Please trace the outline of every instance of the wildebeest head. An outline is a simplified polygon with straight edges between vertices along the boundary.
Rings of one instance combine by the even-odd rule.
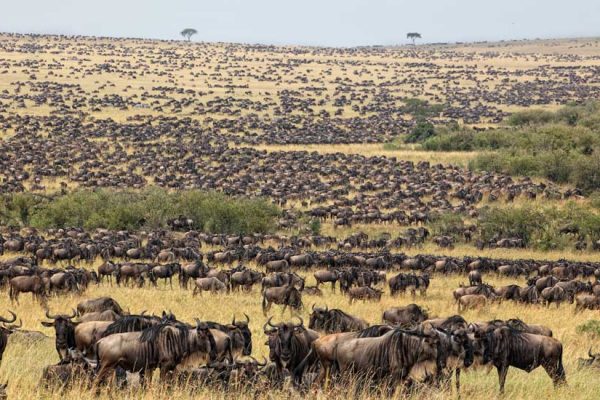
[[[271,322],[271,317],[267,322],[268,325],[276,329],[276,333],[279,351],[279,358],[283,367],[286,368],[292,356],[294,349],[294,338],[297,333],[304,331],[303,321],[301,317],[298,317],[300,321],[299,325],[292,322],[286,323],[280,323],[274,326]]]
[[[6,325],[13,322],[16,320],[16,315],[11,311],[8,312],[12,315],[12,319],[7,319],[0,316],[0,322],[2,323],[0,326],[0,361],[2,360],[2,356],[6,347],[8,340],[8,336],[14,332],[14,331],[22,326],[22,322],[18,325]]]
[[[588,357],[590,357],[586,359],[582,358],[578,358],[578,367],[580,368],[591,367],[600,368],[600,353],[594,354],[593,355],[592,350],[591,347],[588,351]]]
[[[310,316],[308,328],[311,329],[319,330],[323,329],[329,316],[329,311],[327,306],[324,308],[316,307],[313,303],[312,308],[312,312]]]
[[[76,317],[76,312],[74,309],[71,316],[62,314],[58,315],[52,315],[46,310],[46,317],[53,321],[41,321],[42,325],[48,327],[54,327],[56,336],[56,349],[61,360],[67,359],[68,354],[68,350],[75,347],[75,337],[74,333],[75,323],[71,320]]]
[[[200,345],[198,347],[202,348],[209,349],[209,357],[211,361],[217,360],[217,346],[208,324],[199,320],[196,320],[196,327],[197,339],[200,343],[204,341],[204,346]]]
[[[233,318],[230,328],[234,330],[238,330],[242,336],[244,345],[242,355],[249,356],[252,352],[252,335],[249,326],[250,319],[248,315],[244,313],[246,320],[244,321],[236,321],[235,316]]]

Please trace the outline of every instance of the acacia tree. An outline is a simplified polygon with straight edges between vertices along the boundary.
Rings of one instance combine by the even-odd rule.
[[[183,30],[182,30],[180,34],[189,41],[191,40],[191,36],[197,34],[197,30],[196,30],[192,28],[187,28]]]
[[[408,32],[406,36],[407,38],[412,40],[413,45],[415,45],[415,40],[417,39],[421,39],[421,34],[417,32]]]

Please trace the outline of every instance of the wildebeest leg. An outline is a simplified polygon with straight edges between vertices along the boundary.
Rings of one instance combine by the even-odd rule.
[[[455,385],[456,383],[456,387],[457,395],[460,396],[460,372],[461,372],[460,368],[457,368],[455,371],[456,380]]]
[[[508,366],[499,366],[501,367],[497,367],[497,368],[499,379],[500,393],[502,394],[504,393],[504,389],[508,368]]]

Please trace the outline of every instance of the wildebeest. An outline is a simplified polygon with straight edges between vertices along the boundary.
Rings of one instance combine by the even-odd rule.
[[[248,269],[241,271],[235,272],[231,275],[230,280],[231,290],[234,291],[239,287],[243,287],[244,289],[249,290],[254,284],[259,283],[264,276],[264,273]]]
[[[474,270],[469,272],[468,277],[470,286],[475,286],[483,283],[482,281],[482,277],[480,271],[476,270]]]
[[[229,292],[229,287],[224,283],[215,277],[209,277],[205,278],[196,278],[193,293],[194,297],[198,292],[202,293],[202,291],[209,291],[213,293],[220,292]]]
[[[586,294],[580,294],[575,297],[575,301],[576,305],[575,308],[575,312],[582,311],[580,310],[586,309],[595,310],[600,309],[600,298],[594,295]]]
[[[327,333],[331,333],[357,331],[365,329],[368,327],[368,323],[362,319],[350,315],[339,309],[318,308],[313,305],[308,327],[313,330],[320,331]]]
[[[458,312],[464,311],[464,310],[484,307],[487,303],[487,297],[483,295],[477,294],[468,294],[462,296],[457,300],[458,306]]]
[[[333,291],[335,291],[336,282],[338,281],[339,275],[338,271],[332,270],[319,270],[313,273],[315,278],[317,288],[322,283],[331,282],[331,286]]]
[[[110,297],[98,297],[100,298],[91,299],[80,302],[77,306],[77,314],[81,316],[87,313],[94,312],[100,312],[108,310],[112,310],[118,315],[124,315],[123,311],[121,307],[115,300]]]
[[[295,324],[294,322],[286,323],[272,324],[270,317],[266,323],[264,329],[270,340],[270,359],[275,362],[278,368],[288,371],[292,376],[293,381],[295,385],[301,385],[303,375],[307,369],[313,367],[315,360],[315,356],[311,356],[310,360],[305,359],[310,352],[311,344],[319,337],[318,333],[310,329],[305,328],[303,324],[303,320],[299,317],[300,323]],[[269,331],[265,328],[269,326]]]
[[[554,286],[545,288],[541,291],[540,296],[543,302],[548,306],[552,303],[556,303],[557,309],[563,301],[567,301],[571,303],[573,302],[573,295],[568,291],[558,286]]]
[[[582,358],[578,358],[578,367],[581,368],[589,368],[589,367],[593,368],[600,369],[600,353],[593,354],[591,347],[588,351],[588,358],[586,359]]]
[[[289,268],[289,263],[285,260],[272,260],[274,261],[270,261],[265,264],[266,270],[267,273],[274,272],[288,272]]]
[[[9,280],[9,296],[11,301],[14,301],[19,304],[18,298],[20,293],[28,292],[32,293],[33,300],[37,299],[44,304],[46,299],[46,289],[42,278],[36,274],[31,276],[18,276]]]
[[[8,312],[12,315],[12,319],[7,319],[0,316],[0,321],[2,324],[0,327],[0,363],[1,361],[8,342],[9,334],[10,336],[13,332],[21,326],[15,326],[5,325],[16,321],[17,316],[11,311]]]
[[[169,263],[171,264],[159,265],[154,266],[150,269],[149,274],[155,287],[157,279],[163,279],[169,282],[170,287],[172,290],[172,277],[177,273],[181,272],[181,265],[178,263]]]
[[[46,366],[42,373],[41,382],[46,389],[62,389],[68,387],[73,383],[79,379],[92,380],[94,373],[94,366],[86,359],[82,353],[76,350],[69,350],[67,357],[57,364]]]
[[[61,360],[65,359],[68,355],[69,349],[75,349],[76,345],[75,340],[75,323],[71,320],[76,317],[76,313],[74,309],[72,315],[66,315],[62,314],[58,315],[51,315],[47,310],[45,316],[53,321],[42,321],[41,324],[46,327],[54,327],[56,337],[55,341],[56,349],[60,359]]]
[[[360,287],[353,287],[348,290],[348,295],[350,304],[356,300],[361,300],[365,301],[367,300],[376,301],[380,301],[383,291],[366,286],[362,286]]]
[[[144,384],[147,373],[151,374],[154,369],[160,368],[161,380],[165,380],[187,354],[203,349],[210,349],[214,352],[214,341],[207,325],[199,323],[194,329],[185,324],[179,323],[167,322],[152,326],[140,332],[131,332],[109,335],[99,340],[96,344],[96,352],[99,365],[98,373],[96,378],[98,382],[103,382],[107,375],[116,368],[120,367],[130,372],[139,372],[142,384]]]
[[[442,353],[437,335],[421,334],[397,328],[379,337],[350,339],[337,344],[334,358],[342,374],[354,373],[361,382],[369,381],[378,388],[386,388],[391,391],[397,384],[403,382],[413,373],[417,374],[423,370],[429,372],[429,365],[433,365],[435,375],[439,376],[446,364],[446,358]]]
[[[506,326],[485,332],[483,362],[487,363],[491,362],[498,370],[500,390],[503,394],[507,371],[510,366],[530,372],[541,365],[552,379],[555,386],[566,382],[566,376],[562,361],[563,347],[559,341],[550,337],[522,332]]]
[[[106,310],[99,312],[91,312],[84,314],[79,317],[77,322],[83,323],[81,322],[100,321],[114,321],[121,317],[116,313],[112,310]]]
[[[383,322],[402,327],[407,328],[415,326],[428,319],[428,313],[415,303],[402,307],[395,307],[385,310],[382,317]]]
[[[282,314],[289,305],[291,310],[300,310],[303,305],[301,292],[290,283],[286,286],[278,287],[273,287],[265,289],[263,293],[262,308],[265,315],[273,303],[283,305]]]

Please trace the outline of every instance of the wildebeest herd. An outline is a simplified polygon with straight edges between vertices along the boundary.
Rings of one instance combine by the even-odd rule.
[[[39,232],[31,229],[23,231],[21,251],[0,263],[1,284],[16,305],[22,292],[30,293],[46,309],[42,325],[53,328],[59,362],[43,370],[43,387],[54,389],[82,382],[97,389],[114,380],[119,387],[146,386],[156,368],[160,370],[160,381],[190,390],[283,387],[288,383],[301,392],[352,381],[357,390],[390,394],[397,388],[409,392],[423,387],[448,388],[453,377],[458,390],[461,371],[484,365],[497,367],[502,391],[509,366],[528,371],[542,366],[556,386],[566,383],[562,344],[548,327],[514,319],[468,322],[461,314],[468,309],[511,300],[523,304],[545,304],[577,301],[575,312],[600,309],[600,263],[584,262],[491,259],[480,257],[452,257],[382,252],[354,252],[337,249],[337,243],[308,237],[297,237],[298,244],[285,237],[256,235],[247,237],[164,231],[135,233],[100,230],[89,232],[79,229]],[[168,310],[157,316],[146,312],[132,313],[110,297],[81,301],[71,313],[55,314],[48,311],[48,304],[65,296],[82,296],[97,285],[116,288],[149,288],[158,292],[186,290],[192,296],[208,291],[209,297],[238,292],[261,297],[263,321],[234,317],[231,322],[205,320],[181,321]],[[342,309],[322,306],[327,293],[342,292],[351,308],[354,300],[381,302],[382,296],[403,299],[426,299],[431,282],[453,276],[468,278],[468,284],[445,294],[447,302],[457,301],[458,314],[445,317],[431,316],[425,308],[414,303],[384,310],[378,321],[361,319]],[[251,357],[255,348],[250,324],[262,325],[262,332],[267,338],[268,360],[259,361]],[[3,318],[2,343],[4,350],[9,335],[20,330],[15,313]],[[272,304],[282,305],[279,320],[288,306],[291,311],[292,321],[273,323]],[[485,282],[489,279],[515,279],[513,284],[495,287]],[[582,368],[599,366],[591,350],[590,358],[579,360]],[[308,250],[304,242],[320,241],[320,250]],[[306,326],[301,316],[302,312],[311,312]],[[202,252],[202,246],[223,247]],[[305,284],[309,277],[315,280],[315,286]],[[101,263],[95,269],[90,266],[96,259]]]
[[[66,227],[44,230],[18,226],[0,227],[0,307],[8,310],[0,316],[0,374],[12,376],[7,388],[26,386],[13,362],[17,357],[40,384],[30,397],[73,390],[94,396],[103,391],[118,397],[156,388],[207,397],[219,393],[254,397],[275,391],[328,396],[414,394],[419,397],[452,391],[475,393],[472,384],[494,388],[477,370],[496,367],[501,391],[512,389],[508,368],[530,372],[541,367],[560,390],[577,390],[600,366],[597,339],[575,335],[576,326],[558,327],[555,320],[541,321],[537,314],[568,316],[579,324],[597,316],[600,309],[600,262],[527,259],[519,255],[528,244],[523,236],[506,234],[484,236],[477,218],[488,203],[582,200],[582,191],[500,173],[475,172],[456,166],[373,154],[284,150],[287,145],[381,144],[411,131],[421,117],[437,125],[456,121],[482,129],[491,129],[517,107],[549,106],[600,98],[597,56],[579,52],[516,52],[496,46],[483,49],[454,46],[334,48],[288,47],[53,36],[0,34],[0,194],[30,193],[49,198],[77,189],[162,187],[171,190],[194,189],[219,191],[231,196],[267,198],[283,209],[276,232],[232,235],[200,232],[201,222],[183,214],[166,220],[166,228],[135,231]],[[565,227],[560,232],[587,252],[577,259],[594,260],[600,241]],[[455,247],[465,242],[480,250],[510,249],[511,257],[456,256]],[[449,232],[433,232],[431,222],[445,214],[459,214],[467,222]],[[311,234],[305,221],[330,227],[327,233]],[[434,243],[438,252],[454,255],[427,255],[427,244]],[[26,226],[30,210],[21,210],[20,221]],[[1,384],[0,398],[6,398],[7,384]]]

